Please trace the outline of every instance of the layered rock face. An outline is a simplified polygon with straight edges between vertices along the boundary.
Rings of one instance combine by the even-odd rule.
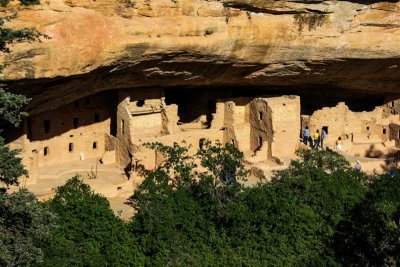
[[[312,95],[318,90],[326,90],[326,94],[344,93],[356,97],[363,95],[386,95],[398,93],[400,82],[400,3],[380,2],[366,4],[342,1],[286,1],[240,0],[218,1],[172,0],[43,0],[39,6],[21,7],[15,2],[11,2],[3,14],[18,12],[18,19],[7,26],[36,28],[52,38],[38,43],[13,45],[11,54],[3,55],[1,60],[7,63],[1,78],[8,83],[11,89],[34,97],[28,108],[32,115],[58,107],[82,97],[110,89],[154,87],[181,87],[187,90],[194,87],[214,87],[218,89],[235,86],[268,89],[280,88],[282,94],[288,93],[290,88]]]

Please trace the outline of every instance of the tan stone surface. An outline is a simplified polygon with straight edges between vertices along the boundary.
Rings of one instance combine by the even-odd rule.
[[[128,7],[118,1],[60,0],[42,0],[40,6],[20,7],[17,1],[11,3],[6,12],[18,11],[19,19],[12,23],[16,26],[34,27],[52,37],[40,43],[14,45],[12,54],[4,56],[2,60],[7,64],[2,79],[13,81],[10,88],[22,90],[35,96],[29,108],[34,113],[59,106],[84,96],[108,89],[149,86],[260,85],[283,85],[298,86],[301,91],[310,91],[304,86],[343,88],[346,92],[356,90],[362,93],[397,93],[400,82],[398,71],[400,48],[400,4],[383,2],[367,5],[343,1],[323,1],[319,3],[312,3],[289,1],[264,1],[232,0],[228,1],[160,0],[136,0],[133,7]],[[322,26],[310,31],[306,27],[300,32],[293,16],[305,10],[314,10],[327,13],[326,21]]]

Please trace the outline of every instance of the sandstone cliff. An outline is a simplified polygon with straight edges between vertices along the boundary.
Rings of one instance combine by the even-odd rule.
[[[1,78],[9,84],[11,89],[33,96],[29,109],[34,113],[53,108],[81,97],[105,90],[118,88],[160,86],[198,87],[249,86],[269,88],[288,86],[311,92],[317,88],[327,88],[356,95],[361,94],[384,94],[397,93],[400,85],[400,3],[380,2],[365,4],[355,1],[313,1],[229,0],[225,1],[183,0],[43,0],[39,6],[22,7],[16,2],[12,2],[6,9],[2,9],[3,14],[18,12],[18,19],[11,23],[16,27],[34,27],[52,38],[41,43],[19,44],[12,47],[13,53],[2,57],[6,67]]]

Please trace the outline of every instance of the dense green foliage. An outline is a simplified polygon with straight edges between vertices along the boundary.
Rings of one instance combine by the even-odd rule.
[[[2,137],[0,137],[0,183],[4,183],[6,186],[13,185],[18,185],[18,178],[22,175],[27,175],[27,172],[22,164],[21,160],[18,156],[19,150],[11,150],[9,147],[5,146],[4,141]]]
[[[50,211],[57,215],[57,227],[52,236],[51,242],[42,244],[45,255],[44,262],[39,265],[42,266],[132,266],[142,265],[143,257],[138,248],[132,235],[128,234],[127,227],[123,221],[114,215],[106,198],[92,192],[89,186],[83,183],[78,177],[74,177],[65,184],[57,189],[55,197],[47,203]]]
[[[57,227],[50,243],[42,242],[44,261],[40,266],[268,266],[348,266],[395,266],[399,259],[400,172],[393,177],[386,175],[374,175],[370,181],[364,173],[355,171],[341,155],[330,151],[299,150],[299,159],[292,162],[288,169],[276,173],[271,181],[248,187],[242,185],[247,173],[242,164],[243,154],[230,144],[223,145],[206,142],[195,155],[189,155],[189,149],[180,145],[166,146],[159,143],[145,144],[155,150],[164,159],[157,169],[148,173],[146,178],[129,201],[139,212],[128,222],[122,221],[113,214],[106,199],[92,192],[90,187],[75,177],[58,189],[55,198],[45,203],[57,216]]]
[[[5,187],[12,185],[18,185],[18,178],[22,175],[28,174],[23,165],[21,160],[18,156],[18,150],[10,150],[4,143],[4,139],[0,137],[0,266],[30,266],[41,262],[42,258],[42,250],[34,244],[39,243],[45,243],[54,227],[53,221],[54,217],[48,210],[39,203],[33,194],[23,189],[13,193],[7,193]],[[19,125],[21,118],[25,114],[20,111],[21,107],[28,102],[27,98],[21,95],[17,95],[4,91],[0,84],[0,120],[6,121],[16,126]],[[27,29],[19,29],[15,30],[4,27],[4,22],[14,18],[14,16],[0,18],[0,52],[10,52],[7,46],[13,42],[28,41],[36,40],[41,34],[35,31]]]
[[[400,202],[399,198],[400,194],[400,172],[397,171],[393,177],[386,174],[380,175],[375,175],[373,182],[370,187],[371,189],[365,197],[365,201],[355,208],[352,213],[352,217],[341,223],[341,231],[337,232],[338,253],[343,263],[354,266],[398,266],[400,263]]]
[[[43,208],[38,202],[33,194],[25,190],[21,190],[11,194],[0,193],[0,266],[28,266],[41,261],[42,256],[41,249],[35,246],[34,243],[38,242],[42,243],[46,241],[53,227],[53,216],[48,210]]]
[[[208,172],[197,174],[193,172],[194,160],[185,153],[188,151],[176,145],[174,150],[158,144],[151,147],[164,154],[166,160],[160,168],[150,174],[136,192],[132,200],[139,211],[131,222],[132,232],[138,239],[145,255],[147,266],[168,265],[220,266],[233,265],[335,265],[334,234],[338,223],[349,216],[349,211],[362,200],[366,190],[364,183],[366,177],[361,173],[354,171],[343,157],[333,152],[300,151],[300,161],[293,161],[289,169],[277,173],[271,183],[265,183],[252,187],[245,187],[235,181],[224,183],[224,169],[231,170],[230,164],[222,163],[220,159],[227,158],[237,163],[233,169],[242,171],[241,161],[242,155],[234,148],[231,144],[225,147],[208,145],[206,149],[200,150],[196,156]]]

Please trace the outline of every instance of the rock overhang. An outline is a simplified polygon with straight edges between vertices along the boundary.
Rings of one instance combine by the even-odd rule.
[[[223,3],[219,1],[137,1],[132,8],[113,1],[90,2],[78,0],[70,1],[57,0],[44,2],[39,6],[20,9],[15,25],[34,27],[52,37],[40,43],[18,44],[12,47],[13,53],[2,57],[6,65],[2,78],[13,91],[23,93],[33,98],[27,109],[33,113],[55,108],[85,96],[107,90],[125,88],[169,87],[186,89],[201,88],[243,87],[275,91],[285,88],[282,92],[301,90],[300,94],[312,94],[315,89],[326,90],[326,94],[343,94],[354,98],[365,95],[397,94],[400,83],[400,49],[397,44],[400,40],[400,18],[399,3],[382,2],[367,4],[344,2],[314,1],[310,3],[291,1],[231,1]],[[312,14],[327,13],[326,21],[315,29],[299,31],[293,14]]]

